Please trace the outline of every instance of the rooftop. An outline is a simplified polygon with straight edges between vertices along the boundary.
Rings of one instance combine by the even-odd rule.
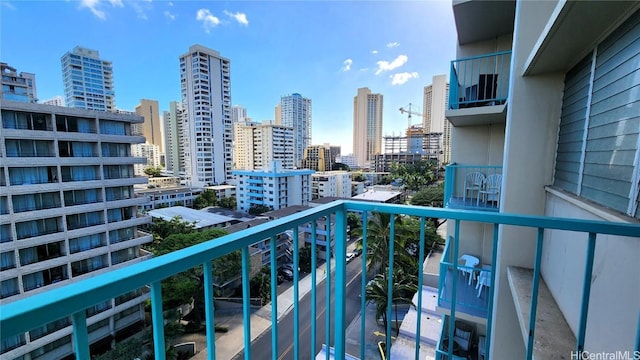
[[[358,200],[378,202],[386,202],[400,196],[403,192],[398,191],[374,190],[371,190],[364,193],[352,197],[353,200]]]
[[[147,213],[154,218],[160,218],[164,220],[169,221],[177,216],[181,217],[185,221],[195,223],[195,228],[198,229],[209,227],[228,222],[238,222],[236,218],[216,214],[205,211],[196,210],[181,206],[175,206],[171,207],[153,210],[151,210]]]

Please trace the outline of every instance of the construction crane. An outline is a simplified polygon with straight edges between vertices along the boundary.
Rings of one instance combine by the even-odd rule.
[[[407,113],[408,119],[408,128],[411,128],[412,119],[412,115],[414,115],[422,117],[424,115],[423,114],[413,111],[412,110],[412,103],[409,103],[406,107],[407,109],[404,107],[398,108],[402,115],[402,113]]]

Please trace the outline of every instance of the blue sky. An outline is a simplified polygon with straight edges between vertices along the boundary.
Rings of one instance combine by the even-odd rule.
[[[117,108],[132,110],[142,97],[159,100],[161,111],[168,109],[169,101],[180,100],[179,68],[178,59],[193,44],[200,44],[216,50],[231,60],[231,80],[232,102],[246,107],[249,116],[258,121],[273,119],[275,106],[283,95],[297,92],[312,99],[313,114],[312,140],[315,145],[327,142],[342,146],[343,155],[352,151],[353,97],[359,87],[368,87],[374,92],[384,94],[383,135],[403,133],[408,119],[397,110],[411,102],[421,108],[423,87],[431,83],[432,76],[449,73],[449,61],[455,57],[455,30],[450,1],[350,1],[346,2],[328,1],[171,1],[84,0],[80,1],[0,1],[0,59],[21,71],[36,73],[38,99],[45,100],[63,93],[60,57],[77,45],[98,50],[102,58],[113,62]],[[413,124],[420,120],[414,116]]]

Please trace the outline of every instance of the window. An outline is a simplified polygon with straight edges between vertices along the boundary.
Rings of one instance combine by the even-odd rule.
[[[51,117],[49,114],[31,113],[7,110],[2,110],[1,114],[3,122],[3,128],[12,129],[39,130],[47,131],[52,131],[51,121]]]
[[[136,258],[137,250],[136,246],[131,248],[129,248],[121,250],[111,253],[111,260],[113,265],[128,261]]]
[[[20,264],[23,266],[34,263],[48,260],[66,255],[64,241],[50,243],[28,248],[22,249],[19,250],[20,258]]]
[[[60,197],[58,192],[49,192],[45,193],[39,193],[20,195],[15,195],[12,197],[13,209],[14,213],[55,208],[60,207],[61,205]]]
[[[77,276],[81,275],[104,268],[108,266],[108,260],[106,255],[102,255],[78,261],[71,264],[72,276]]]
[[[10,251],[6,252],[0,253],[0,271],[10,269],[15,267],[15,255],[14,251]]]
[[[18,278],[11,278],[13,279],[2,280],[0,283],[0,298],[3,299],[20,293],[18,281]]]
[[[9,168],[9,173],[10,185],[23,185],[40,184],[57,182],[58,180],[56,167],[17,167],[15,168]]]
[[[27,274],[22,277],[23,281],[24,290],[27,291],[62,281],[68,278],[66,265],[60,266],[29,274]]]
[[[64,192],[64,201],[66,206],[71,206],[75,205],[96,203],[102,201],[102,193],[101,189],[87,189],[85,190],[70,190]]]
[[[61,218],[57,217],[55,218],[51,218],[32,220],[31,221],[19,222],[15,224],[17,237],[19,241],[20,240],[31,237],[40,236],[57,232],[61,231]]]
[[[69,251],[71,254],[80,252],[104,246],[106,245],[104,234],[100,233],[101,234],[95,234],[69,239]]]
[[[66,216],[67,226],[68,230],[72,230],[87,227],[98,225],[104,223],[103,218],[103,211],[94,211],[96,212],[83,213],[68,215]]]
[[[50,323],[30,331],[29,332],[29,336],[31,341],[33,341],[40,338],[59,330],[71,325],[71,322],[68,317]]]
[[[554,186],[628,215],[638,217],[638,180],[637,175],[640,165],[636,159],[639,157],[638,140],[640,133],[640,73],[636,60],[640,54],[640,42],[636,41],[640,36],[640,12],[637,12],[595,48],[593,52],[566,74],[555,169]]]
[[[97,166],[61,166],[62,180],[63,182],[80,181],[84,181],[99,180],[99,171]]]

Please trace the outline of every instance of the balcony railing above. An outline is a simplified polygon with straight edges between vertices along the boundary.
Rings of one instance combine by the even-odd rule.
[[[626,236],[639,240],[637,224],[630,224],[448,209],[339,200],[278,219],[165,255],[156,257],[2,305],[0,316],[3,338],[17,336],[61,318],[71,316],[73,329],[73,342],[76,359],[91,359],[85,309],[105,301],[150,285],[151,312],[153,331],[153,343],[156,358],[164,360],[165,346],[161,280],[196,266],[203,266],[206,329],[215,329],[213,260],[237,250],[241,250],[242,268],[244,359],[252,359],[252,323],[249,273],[251,265],[250,246],[269,237],[271,264],[277,263],[277,235],[291,230],[293,235],[293,248],[299,248],[298,228],[312,223],[311,246],[318,249],[315,233],[316,221],[333,217],[336,223],[328,222],[328,226],[335,227],[335,248],[326,247],[335,260],[326,263],[326,286],[321,294],[317,286],[316,271],[311,271],[311,308],[310,319],[317,319],[310,328],[310,353],[301,353],[301,340],[300,302],[300,272],[294,271],[292,304],[293,318],[292,324],[280,324],[278,317],[277,267],[271,266],[271,358],[276,359],[280,357],[278,330],[280,326],[293,326],[293,358],[314,358],[321,348],[316,342],[324,342],[335,349],[335,358],[346,358],[346,332],[348,320],[345,313],[348,303],[354,299],[347,295],[348,278],[347,273],[347,212],[352,211],[362,213],[362,262],[357,283],[360,293],[360,310],[364,312],[366,308],[367,262],[368,248],[381,239],[376,236],[374,213],[389,214],[391,219],[401,215],[419,218],[419,237],[418,264],[424,263],[426,225],[429,218],[446,219],[452,222],[455,229],[450,245],[451,260],[459,257],[461,222],[483,223],[493,225],[492,257],[496,259],[499,229],[502,225],[536,228],[538,246],[532,278],[531,299],[538,297],[538,284],[542,283],[540,269],[542,243],[548,228],[588,235],[588,250],[585,259],[586,276],[583,282],[580,319],[575,343],[567,344],[577,351],[583,351],[586,331],[592,269],[596,242],[610,237],[601,235]],[[437,353],[453,360],[457,333],[453,330],[465,326],[456,318],[457,290],[451,293],[451,311],[440,344],[447,338],[446,351]],[[388,271],[384,274],[387,281],[386,319],[392,319],[395,271],[394,262],[396,241],[388,241]],[[525,339],[526,358],[531,360],[534,350],[534,329],[548,334],[554,330],[543,326],[536,319],[537,302],[528,304],[530,317],[529,340]],[[384,352],[389,359],[391,346],[402,346],[392,342],[392,321],[388,321],[382,339],[387,345]],[[416,345],[421,343],[421,330],[422,292],[418,292],[417,303]],[[216,359],[215,331],[206,331],[208,359]],[[488,356],[490,348],[492,303],[490,299],[484,344]],[[360,330],[360,359],[365,359],[365,330]],[[387,235],[396,240],[396,221],[389,221]],[[317,252],[311,250],[311,267],[316,268],[318,263]],[[448,266],[455,275],[461,268],[455,260]],[[545,347],[544,338],[535,336],[536,348]],[[332,306],[318,312],[315,306],[324,301]],[[293,252],[293,269],[299,268],[298,252]],[[315,324],[325,321],[325,332],[317,331]],[[454,290],[459,279],[453,275],[452,284]],[[495,283],[496,271],[491,271],[491,283]],[[419,290],[422,286],[422,276],[417,276]],[[365,317],[361,316],[361,329],[365,329]],[[624,273],[619,275],[635,279],[635,275]],[[419,358],[419,346],[415,346],[415,358]],[[595,328],[602,324],[588,324]],[[8,357],[16,354],[4,353]]]
[[[482,116],[493,121],[504,120],[504,106],[507,101],[509,82],[511,51],[504,51],[495,53],[459,59],[451,61],[449,99],[449,110],[456,110],[476,108],[476,111],[454,112],[448,112],[447,117],[454,126],[468,125],[469,119],[458,119],[461,117],[473,115],[477,117]],[[487,109],[491,106],[498,106],[495,108]],[[484,122],[489,120],[479,120]]]
[[[454,163],[446,166],[445,179],[444,202],[446,208],[488,211],[499,211],[499,203],[502,186],[502,166],[461,165]]]

